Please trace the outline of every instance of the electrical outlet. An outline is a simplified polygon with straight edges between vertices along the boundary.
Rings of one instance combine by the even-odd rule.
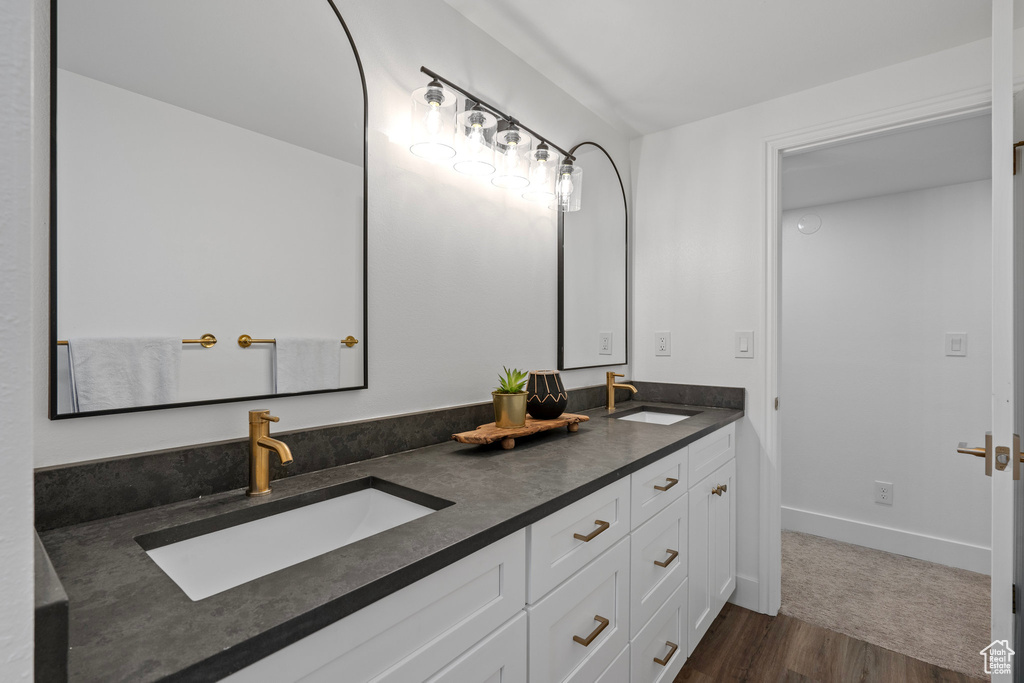
[[[670,332],[655,332],[655,356],[671,356],[671,337]]]
[[[599,332],[599,348],[598,353],[601,355],[612,355],[612,332]]]
[[[893,505],[893,484],[889,482],[875,481],[875,502],[879,504],[888,505]]]

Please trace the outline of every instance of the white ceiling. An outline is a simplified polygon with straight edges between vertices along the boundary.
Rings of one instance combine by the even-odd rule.
[[[782,161],[782,209],[788,210],[980,180],[991,177],[991,117],[986,114],[947,123],[934,124],[785,157]]]
[[[361,166],[363,162],[363,93],[355,59],[344,29],[325,0],[290,0],[286,2],[254,2],[250,0],[176,0],[172,2],[132,0],[67,0],[57,4],[58,67]]]
[[[651,133],[988,37],[991,32],[990,2],[977,0],[494,0],[444,0],[579,101],[630,136]],[[1024,0],[1015,0],[1017,26],[1024,25]]]

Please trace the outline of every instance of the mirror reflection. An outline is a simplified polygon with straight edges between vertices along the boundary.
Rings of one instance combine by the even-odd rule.
[[[252,3],[246,0],[59,0],[55,5],[56,23],[52,238],[54,291],[51,373],[51,417],[365,387],[365,87],[356,51],[331,0]]]
[[[559,316],[559,366],[561,370],[624,364],[627,360],[626,318],[627,312],[627,213],[624,187],[614,162],[602,146],[592,142],[584,142],[570,150],[586,179],[586,196],[579,211],[559,214],[560,251],[559,270],[560,279]]]

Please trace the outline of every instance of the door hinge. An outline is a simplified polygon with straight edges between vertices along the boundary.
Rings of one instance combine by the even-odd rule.
[[[1017,595],[1016,584],[1012,584],[1012,613],[1015,614],[1017,613]]]
[[[779,410],[779,399],[777,396],[774,401],[774,407],[776,411]]]

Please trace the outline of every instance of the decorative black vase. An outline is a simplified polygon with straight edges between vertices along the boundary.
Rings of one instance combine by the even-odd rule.
[[[559,372],[554,370],[530,371],[527,386],[527,410],[533,418],[543,420],[556,418],[564,412],[568,399],[568,395],[561,381]]]

